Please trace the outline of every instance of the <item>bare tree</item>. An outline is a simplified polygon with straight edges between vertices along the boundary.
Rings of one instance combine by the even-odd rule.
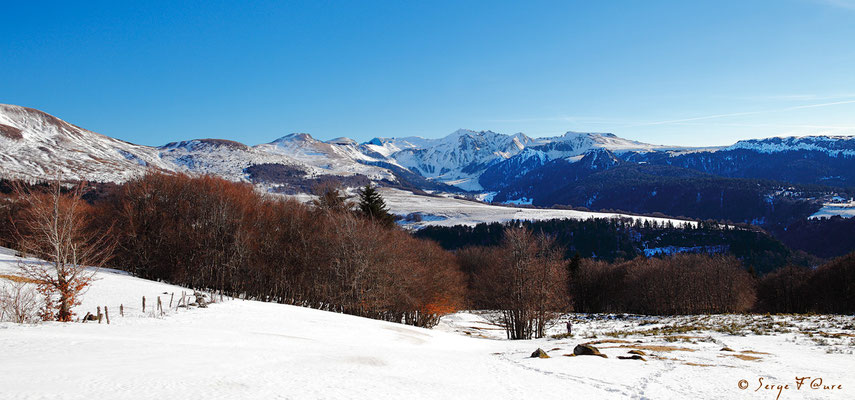
[[[485,305],[501,311],[500,325],[504,326],[509,339],[529,339],[533,337],[543,337],[548,324],[558,313],[566,308],[568,299],[565,264],[562,258],[562,251],[554,246],[554,242],[542,234],[536,235],[523,228],[510,228],[505,230],[502,246],[495,251],[501,252],[501,256],[497,257],[501,261],[478,272],[475,277],[475,285]]]
[[[9,321],[17,323],[31,323],[37,321],[41,303],[39,300],[38,292],[29,284],[24,280],[12,280],[7,283],[0,282],[0,321]]]
[[[77,184],[64,194],[60,180],[56,179],[49,185],[47,190],[26,190],[18,186],[15,193],[25,205],[26,209],[15,227],[21,251],[49,261],[49,265],[30,263],[21,264],[22,273],[37,282],[39,290],[45,297],[45,307],[42,317],[65,322],[70,321],[73,315],[72,308],[80,303],[80,297],[92,280],[96,269],[103,266],[111,257],[115,244],[110,235],[110,229],[95,231],[92,226],[91,207],[82,199],[83,184]]]
[[[348,197],[340,184],[332,181],[326,181],[314,186],[312,192],[319,197],[311,202],[313,206],[320,210],[336,213],[343,213],[351,210],[353,205],[348,199]]]

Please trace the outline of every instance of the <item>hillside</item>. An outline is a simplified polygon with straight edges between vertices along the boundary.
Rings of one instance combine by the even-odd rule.
[[[754,390],[761,376],[765,382],[790,383],[794,376],[822,377],[826,384],[843,384],[843,392],[798,392],[800,398],[842,398],[855,383],[850,375],[851,359],[844,341],[830,337],[822,347],[799,331],[817,329],[830,318],[834,324],[821,330],[848,334],[837,326],[853,325],[852,317],[776,317],[773,324],[784,330],[775,336],[756,336],[752,327],[768,323],[763,317],[735,316],[658,318],[654,317],[573,316],[576,338],[502,341],[502,333],[484,319],[490,314],[464,312],[445,317],[438,328],[430,330],[287,305],[228,299],[205,308],[170,310],[163,317],[141,312],[138,304],[142,296],[152,299],[190,290],[102,270],[77,312],[94,311],[96,304],[110,307],[111,323],[45,323],[31,326],[0,323],[0,345],[5,350],[0,362],[0,398],[156,399],[199,396],[210,399],[259,398],[338,398],[371,399],[404,398],[424,399],[445,398],[465,399],[534,397],[544,399],[567,399],[568,393],[587,398],[728,398],[744,395],[736,383],[745,378]],[[578,343],[638,330],[598,346],[609,357],[562,357]],[[696,323],[700,330],[685,340],[647,333],[677,324],[685,327]],[[5,250],[0,255],[0,274],[14,273],[18,259]],[[616,358],[626,353],[628,342],[648,353],[646,362]],[[702,329],[708,324],[730,325],[736,333]],[[538,346],[554,356],[548,359],[528,358]],[[118,304],[124,304],[125,317],[118,316]],[[723,345],[735,349],[736,353],[720,352]]]

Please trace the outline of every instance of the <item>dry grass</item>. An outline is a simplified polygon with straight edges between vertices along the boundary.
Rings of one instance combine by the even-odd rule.
[[[743,350],[745,351],[741,351],[741,353],[746,354],[765,355],[770,355],[770,353],[756,351],[750,350]]]
[[[822,331],[817,331],[816,334],[828,338],[834,338],[851,337],[855,337],[855,334],[845,333],[829,333]]]
[[[692,348],[683,347],[660,345],[653,345],[633,344],[628,345],[622,345],[618,347],[624,348],[628,348],[640,350],[655,351],[665,352],[680,351],[694,352],[697,350]]]
[[[642,350],[663,352],[682,351],[690,352],[694,352],[697,350],[685,347],[670,346],[664,345],[655,345],[633,344],[623,344],[619,346],[604,346],[599,348],[603,349],[616,348],[620,348]]]
[[[15,275],[0,274],[0,279],[4,279],[14,281],[12,282],[34,283],[40,283],[40,281],[26,277]]]
[[[667,336],[662,338],[670,338],[674,339],[687,341],[694,340],[702,340],[705,338],[700,336],[679,335],[673,335],[671,336]]]
[[[690,362],[685,362],[684,364],[689,366],[706,367],[711,367],[716,366],[711,364],[706,364]]]
[[[594,345],[610,343],[631,343],[630,341],[618,339],[603,339],[594,341],[584,343],[584,345]]]
[[[756,356],[752,356],[743,354],[726,354],[718,356],[721,357],[728,357],[728,356],[737,358],[743,360],[748,361],[752,361],[761,360],[761,358]]]

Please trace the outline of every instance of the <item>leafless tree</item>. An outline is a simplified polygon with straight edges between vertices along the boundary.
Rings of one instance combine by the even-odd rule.
[[[32,323],[38,320],[41,303],[38,293],[32,284],[22,280],[11,280],[7,282],[0,281],[0,321],[9,321],[17,323]]]
[[[16,195],[24,204],[26,208],[15,227],[19,242],[19,246],[22,251],[48,261],[49,265],[22,262],[21,268],[24,275],[35,281],[45,298],[44,319],[54,319],[66,322],[71,320],[73,315],[72,308],[80,302],[80,297],[91,282],[96,269],[103,266],[110,258],[115,245],[110,235],[110,229],[95,231],[91,225],[91,209],[82,198],[84,184],[77,184],[64,193],[60,180],[56,179],[44,190],[25,190],[19,185],[16,189]]]
[[[505,231],[502,245],[498,250],[502,254],[496,258],[502,261],[486,267],[475,276],[476,289],[485,305],[501,311],[501,318],[498,322],[504,326],[509,339],[529,339],[533,337],[543,337],[548,324],[558,313],[566,308],[568,297],[566,286],[566,271],[561,251],[554,246],[554,242],[542,234],[536,235],[523,228],[510,228]]]

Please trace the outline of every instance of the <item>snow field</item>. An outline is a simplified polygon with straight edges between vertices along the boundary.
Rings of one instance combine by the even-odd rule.
[[[224,399],[508,399],[717,398],[772,399],[777,393],[753,392],[760,376],[767,382],[790,383],[795,376],[822,377],[826,383],[843,384],[841,391],[788,391],[781,398],[846,399],[855,395],[855,379],[852,375],[855,323],[852,316],[759,316],[745,315],[658,317],[571,314],[575,337],[506,341],[502,329],[489,321],[490,312],[461,312],[444,317],[439,327],[432,330],[292,306],[241,300],[227,300],[204,309],[192,308],[157,317],[139,310],[140,298],[188,290],[105,270],[100,272],[76,313],[94,312],[95,305],[110,306],[112,323],[44,323],[31,326],[0,322],[0,399],[162,399],[185,398]],[[608,358],[588,356],[566,357],[577,343],[605,341],[597,345]],[[0,274],[13,274],[20,259],[6,252],[0,254]],[[632,346],[645,349],[647,361],[619,360]],[[549,352],[551,359],[533,359],[528,357],[538,347]],[[549,330],[552,335],[563,332],[563,319]],[[751,383],[747,390],[737,388],[741,378]],[[112,310],[125,303],[125,318]],[[726,345],[735,352],[721,352]],[[701,331],[684,331],[695,326]]]
[[[387,204],[391,213],[404,216],[414,212],[422,213],[423,218],[421,222],[407,221],[401,221],[406,227],[416,229],[431,225],[440,226],[468,225],[472,226],[482,222],[505,222],[513,220],[583,219],[598,218],[631,218],[644,221],[655,221],[661,223],[669,221],[676,226],[688,223],[694,226],[694,222],[675,219],[635,216],[620,214],[557,209],[540,209],[493,205],[471,201],[445,197],[433,197],[416,195],[402,190],[389,188],[381,188],[380,192]]]

